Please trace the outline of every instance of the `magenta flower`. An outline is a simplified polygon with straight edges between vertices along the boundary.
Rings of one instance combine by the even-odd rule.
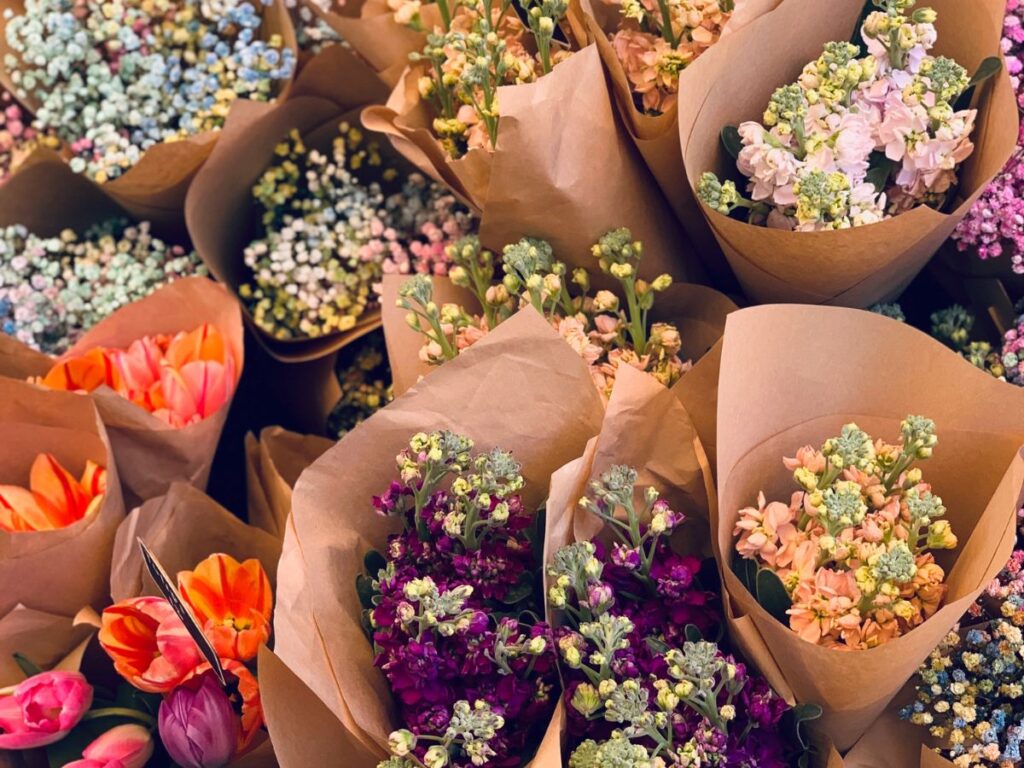
[[[0,749],[29,749],[44,746],[58,741],[74,728],[91,707],[94,692],[83,675],[77,672],[49,671],[32,676],[4,694],[0,693]]]
[[[174,761],[184,768],[217,768],[227,764],[233,755],[238,738],[239,720],[227,695],[212,676],[204,675],[198,687],[186,684],[175,689],[161,702],[158,715],[159,734],[167,751]]]
[[[84,749],[83,758],[67,764],[64,768],[143,768],[155,750],[149,729],[137,724],[124,724],[115,727],[99,736]]]

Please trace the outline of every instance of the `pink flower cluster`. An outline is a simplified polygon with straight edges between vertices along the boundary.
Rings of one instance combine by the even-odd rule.
[[[31,124],[31,117],[9,92],[0,87],[0,183],[6,181],[18,165],[39,145],[57,147],[58,141],[48,133],[41,135]]]
[[[1016,326],[1005,333],[1001,356],[1001,360],[1005,373],[1005,377],[1010,383],[1020,386],[1024,386],[1024,315],[1017,318]]]
[[[928,458],[936,441],[933,421],[910,415],[901,424],[902,442],[895,445],[873,440],[853,423],[844,426],[839,436],[827,440],[819,450],[807,445],[783,461],[800,487],[787,502],[767,502],[762,492],[756,506],[740,510],[734,533],[738,555],[777,575],[793,603],[787,612],[791,629],[807,641],[838,650],[859,650],[875,647],[904,634],[934,614],[946,596],[945,574],[929,550],[955,548],[957,544],[940,498],[923,482],[920,469],[910,467],[916,458]]]
[[[970,251],[983,260],[1009,255],[1013,271],[1019,274],[1024,273],[1024,127],[1018,137],[1018,148],[1004,169],[991,183],[956,230],[952,237],[961,252]],[[1024,110],[1024,90],[1021,79],[1024,44],[1024,0],[1008,0],[1002,44],[1006,65],[1011,76],[1020,108]]]

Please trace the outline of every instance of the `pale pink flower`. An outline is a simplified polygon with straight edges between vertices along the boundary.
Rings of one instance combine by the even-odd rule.
[[[780,502],[767,503],[763,492],[758,495],[758,508],[750,507],[741,510],[733,532],[733,536],[739,536],[736,546],[737,551],[743,558],[758,559],[769,565],[774,565],[779,551],[782,537],[788,537],[794,528],[795,514],[790,507]]]

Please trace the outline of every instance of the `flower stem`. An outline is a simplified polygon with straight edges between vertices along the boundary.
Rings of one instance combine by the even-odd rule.
[[[92,710],[87,713],[83,716],[82,721],[97,719],[108,717],[119,717],[137,720],[152,729],[157,727],[157,720],[152,716],[139,710],[123,707],[111,707]]]

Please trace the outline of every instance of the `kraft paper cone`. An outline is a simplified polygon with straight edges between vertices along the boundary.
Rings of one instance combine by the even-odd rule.
[[[419,97],[416,82],[423,65],[409,67],[384,107],[371,107],[363,112],[364,126],[388,134],[396,148],[425,173],[442,182],[481,213],[480,236],[487,247],[498,248],[526,236],[544,238],[570,267],[591,267],[590,246],[609,230],[621,226],[630,228],[635,239],[644,241],[647,255],[641,266],[641,275],[649,278],[668,271],[679,281],[692,281],[702,276],[700,264],[659,189],[616,116],[596,46],[590,45],[567,59],[535,83],[499,88],[500,117],[496,152],[476,148],[455,161],[447,156],[430,130],[433,115]]]
[[[239,117],[237,123],[226,126],[214,152],[192,184],[185,202],[185,213],[189,232],[197,252],[212,274],[236,295],[240,285],[249,280],[249,269],[244,265],[243,251],[259,232],[259,214],[252,200],[252,187],[274,159],[274,149],[294,128],[300,132],[307,146],[325,151],[330,149],[339,123],[357,124],[358,116],[350,111],[359,105],[366,92],[358,76],[350,93],[355,101],[345,104],[339,102],[344,88],[334,88],[331,98],[297,97],[277,106],[236,101],[230,115]],[[304,362],[324,357],[380,326],[379,311],[367,311],[351,330],[316,338],[283,340],[274,338],[253,322],[248,311],[243,308],[245,317],[255,336],[273,358],[287,362]],[[334,74],[338,83],[346,83],[344,70]]]
[[[607,73],[618,112],[628,133],[704,264],[713,275],[722,279],[727,272],[720,251],[688,186],[680,183],[680,170],[683,166],[682,145],[680,141],[680,113],[688,126],[699,110],[707,93],[706,73],[715,70],[717,57],[730,54],[719,50],[721,40],[703,53],[679,74],[679,100],[665,113],[655,116],[646,114],[637,109],[626,73],[608,37],[615,32],[622,17],[621,5],[603,0],[583,0],[578,11],[589,42],[595,42]],[[778,6],[782,0],[741,0],[721,33],[723,40]],[[743,58],[733,58],[730,62],[738,69]]]
[[[205,322],[214,325],[224,337],[234,357],[236,372],[236,387],[244,365],[241,318],[237,307],[223,287],[204,277],[182,278],[161,288],[146,298],[123,307],[90,330],[60,358],[54,359],[30,349],[9,337],[0,336],[0,376],[19,378],[45,375],[54,363],[96,347],[126,348],[133,341],[147,335],[170,334],[193,330]],[[183,481],[201,489],[205,488],[218,442],[231,402],[210,417],[182,429],[174,429],[108,388],[103,387],[91,394],[109,435],[129,507],[165,493],[172,482]]]
[[[998,76],[981,87],[976,102],[979,112],[974,134],[975,151],[960,170],[959,196],[948,214],[923,206],[877,224],[834,232],[797,233],[752,226],[701,206],[720,245],[745,292],[757,302],[792,302],[863,307],[899,295],[944,242],[989,182],[1002,169],[1016,146],[1018,117],[1009,75],[1005,65]],[[723,127],[759,118],[774,88],[794,80],[804,64],[819,57],[823,42],[849,39],[863,5],[863,0],[835,0],[826,6],[814,0],[788,0],[775,11],[755,21],[721,44],[722,48],[749,48],[771,40],[754,67],[734,63],[732,56],[717,56],[718,65],[705,81],[708,93],[689,136],[680,124],[686,174],[691,190],[695,189],[703,171],[713,171],[724,177],[733,176],[735,164],[720,146],[719,133]],[[998,55],[1004,7],[1002,0],[981,0],[972,3],[938,0],[927,4],[938,12],[936,55],[952,56],[972,74],[984,58]],[[714,87],[727,79],[730,87]]]
[[[280,540],[262,529],[248,525],[200,491],[184,483],[173,483],[166,496],[149,500],[131,512],[118,529],[113,548],[110,593],[115,602],[142,595],[160,595],[146,568],[137,542],[142,539],[173,579],[178,572],[192,569],[210,554],[225,553],[240,561],[252,558],[259,560],[273,585],[280,552]]]
[[[968,364],[950,350],[916,330],[875,314],[835,308],[777,306],[743,310],[729,317],[723,344],[718,406],[718,510],[716,526],[719,566],[735,615],[749,618],[757,632],[736,641],[761,669],[775,663],[799,702],[815,702],[825,709],[820,726],[840,750],[849,748],[877,717],[1007,560],[1015,542],[1015,521],[1024,482],[1024,391],[999,381]],[[760,607],[730,570],[737,512],[754,501],[762,489],[768,498],[787,498],[793,488],[791,474],[782,467],[782,459],[804,444],[819,444],[852,420],[873,436],[892,439],[899,435],[899,422],[908,414],[923,414],[935,420],[939,442],[933,457],[921,465],[926,477],[949,510],[947,516],[960,540],[957,550],[938,553],[938,561],[946,571],[949,591],[943,608],[904,636],[869,651],[837,652],[806,642]]]
[[[384,546],[397,521],[377,516],[369,501],[395,477],[394,458],[415,432],[446,428],[468,435],[484,450],[498,445],[513,452],[526,478],[524,502],[531,509],[545,499],[551,472],[582,452],[587,440],[600,430],[603,408],[582,361],[533,310],[525,310],[352,431],[302,474],[293,493],[293,507],[278,574],[278,600],[275,618],[275,653],[317,696],[365,751],[382,760],[387,754],[387,735],[395,726],[386,679],[373,667],[371,647],[360,628],[360,606],[353,584],[367,550]],[[288,710],[282,714],[302,718],[302,711]],[[288,729],[288,721],[271,727]]]
[[[46,391],[25,382],[0,378],[0,483],[28,488],[30,468],[39,453],[52,453],[65,468],[78,478],[89,459],[107,469],[108,490],[97,512],[65,528],[52,531],[9,533],[0,531],[0,584],[5,585],[0,598],[0,616],[6,616],[20,604],[33,611],[72,616],[85,605],[102,606],[106,600],[110,561],[115,532],[125,513],[115,462],[108,435],[91,400],[71,393]]]
[[[76,624],[73,616],[60,615],[31,609],[19,604],[0,619],[0,687],[15,685],[25,679],[25,675],[12,658],[13,654],[20,653],[41,669],[50,670],[61,664],[73,651],[93,634],[95,629],[83,624]]]
[[[89,185],[102,187],[105,193],[136,218],[153,221],[163,234],[182,236],[185,230],[183,208],[186,192],[196,173],[209,156],[217,139],[217,131],[209,131],[177,141],[163,141],[145,151],[138,163],[119,177],[101,185],[82,177]],[[259,33],[265,41],[277,33],[282,39],[285,47],[297,54],[297,43],[293,26],[283,0],[273,0],[269,6],[256,5],[264,20]],[[0,0],[0,84],[12,92],[16,92],[10,73],[2,63],[4,55],[12,53],[6,41],[7,12],[24,13],[24,0]],[[276,95],[282,98],[287,94],[291,80],[277,83],[274,88]],[[34,98],[21,99],[30,112],[39,106]]]
[[[728,297],[712,289],[697,284],[675,283],[659,295],[650,314],[650,322],[674,323],[680,331],[683,346],[680,355],[681,359],[696,362],[714,346],[724,331],[726,315],[738,308]],[[385,275],[382,284],[382,320],[395,394],[400,395],[422,378],[438,367],[424,362],[418,357],[424,337],[405,322],[407,312],[397,306],[398,292],[402,284],[409,279],[409,275]],[[471,291],[453,285],[448,278],[434,276],[432,280],[434,300],[439,305],[446,303],[458,303],[472,313],[479,311],[479,305]]]
[[[335,443],[326,438],[315,435],[302,435],[275,426],[264,428],[257,439],[251,432],[245,438],[247,495],[248,499],[248,523],[264,530],[279,540],[284,538],[287,520],[291,509],[292,490],[302,472]]]

